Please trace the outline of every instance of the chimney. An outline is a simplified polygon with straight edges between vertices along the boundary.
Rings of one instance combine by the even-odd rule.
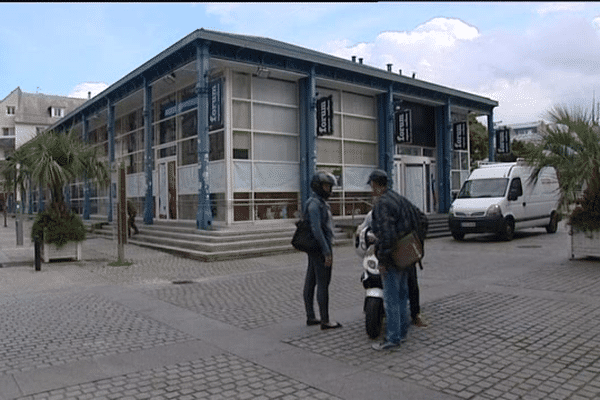
[[[352,56],[352,62],[356,62],[356,56]]]
[[[363,58],[359,58],[359,64],[363,64]]]
[[[413,71],[412,78],[414,79],[416,77],[416,73],[414,72]]]
[[[398,74],[401,75],[402,75],[402,69],[399,69]]]
[[[88,91],[88,100],[91,99],[91,91]]]
[[[392,72],[392,68],[393,64],[389,63],[387,65],[387,70],[388,72]]]

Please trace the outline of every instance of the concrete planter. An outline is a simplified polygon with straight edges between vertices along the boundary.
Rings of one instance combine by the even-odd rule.
[[[590,257],[600,257],[600,231],[582,231],[572,227],[571,232],[571,259]]]
[[[73,259],[79,261],[82,259],[82,242],[69,242],[59,249],[55,245],[46,243],[42,243],[42,260],[47,264],[50,260],[61,259]]]

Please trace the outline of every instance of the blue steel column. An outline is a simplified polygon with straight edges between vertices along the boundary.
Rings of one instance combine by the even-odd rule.
[[[451,102],[449,98],[445,106],[444,105],[443,120],[441,126],[442,141],[437,145],[442,147],[443,155],[441,162],[443,164],[442,169],[443,175],[439,176],[438,179],[442,185],[440,188],[439,209],[440,214],[448,212],[451,202],[451,173],[452,151],[452,138],[451,131],[452,127],[451,118]]]
[[[495,137],[495,132],[493,120],[493,111],[491,111],[487,118],[488,126],[488,131],[489,135],[488,137],[489,145],[489,149],[488,153],[489,161],[495,161],[496,148]]]
[[[393,92],[393,86],[391,83],[387,93],[381,95],[377,97],[378,117],[378,168],[387,172],[389,177],[389,185],[393,188],[392,176],[394,161],[394,154],[395,150],[394,141],[394,115]]]
[[[300,191],[301,199],[300,210],[303,210],[304,205],[309,197],[310,193],[309,181],[310,177],[308,167],[309,154],[308,153],[308,130],[307,125],[310,107],[309,78],[304,78],[299,80],[299,130],[300,152],[300,163],[299,167],[300,177]]]
[[[394,150],[394,115],[393,92],[393,85],[390,83],[386,97],[385,107],[386,113],[384,138],[382,138],[385,146],[383,150],[384,152],[384,164],[379,166],[385,170],[390,178],[389,181],[389,187],[393,187],[392,176],[393,178]]]
[[[301,173],[301,188],[302,210],[310,195],[310,181],[316,169],[317,160],[316,127],[316,88],[315,67],[312,66],[308,77],[300,80],[300,108],[300,125],[301,159],[300,165]]]
[[[115,149],[114,142],[115,138],[114,133],[114,106],[109,98],[108,100],[107,111],[107,120],[108,140],[109,150],[108,148],[109,156],[110,179],[109,188],[109,197],[108,218],[108,222],[112,222],[113,218],[113,195],[112,176],[112,172],[114,168],[115,156]]]
[[[198,194],[198,204],[196,220],[197,229],[206,229],[210,227],[212,223],[212,214],[210,201],[209,178],[208,168],[209,164],[209,132],[208,109],[208,84],[209,54],[208,43],[204,42],[196,45],[196,65],[197,75],[196,92],[198,97],[197,120],[198,178],[199,185]]]
[[[84,193],[83,216],[83,220],[90,220],[90,183],[86,172],[84,172]],[[85,144],[89,144],[89,125],[87,117],[83,115],[82,124],[82,139]]]
[[[143,219],[144,224],[149,225],[153,225],[153,151],[152,118],[152,89],[147,80],[144,78],[144,102],[143,107],[144,129],[144,142],[145,146],[144,155],[145,189],[145,195]]]
[[[306,122],[307,124],[307,153],[308,157],[307,161],[308,173],[308,180],[309,184],[317,168],[317,146],[316,123],[316,75],[314,64],[311,68],[308,82],[309,108],[308,117]]]

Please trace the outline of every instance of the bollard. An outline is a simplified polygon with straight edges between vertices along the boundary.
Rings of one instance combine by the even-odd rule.
[[[39,239],[35,239],[34,244],[34,257],[35,271],[41,271],[41,242]]]

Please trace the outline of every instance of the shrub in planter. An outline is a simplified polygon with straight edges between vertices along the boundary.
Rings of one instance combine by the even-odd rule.
[[[572,212],[570,216],[569,223],[572,227],[582,231],[600,231],[600,174],[596,172],[589,181],[589,185],[584,192],[583,198],[579,201],[577,207]]]
[[[31,237],[33,241],[37,240],[44,243],[53,244],[59,249],[69,242],[80,242],[86,239],[86,231],[83,222],[77,214],[68,211],[63,203],[53,203],[48,210],[45,210],[37,215],[32,228]]]

